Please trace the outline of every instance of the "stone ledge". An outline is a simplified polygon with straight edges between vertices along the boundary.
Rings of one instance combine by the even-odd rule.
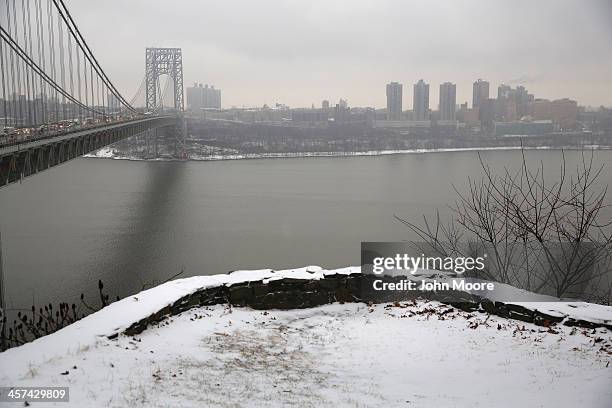
[[[560,324],[590,329],[604,327],[612,331],[612,325],[567,317],[551,315],[519,305],[488,300],[465,292],[446,293],[419,291],[375,292],[372,287],[373,276],[361,274],[331,274],[318,279],[283,277],[279,279],[241,282],[200,289],[177,300],[172,304],[130,325],[123,333],[132,336],[143,332],[149,326],[159,322],[170,316],[179,314],[193,308],[218,304],[229,304],[235,306],[246,306],[261,310],[272,309],[300,309],[314,307],[335,302],[347,302],[382,303],[411,300],[418,297],[443,303],[468,312],[482,311],[502,317],[545,326]],[[402,277],[375,277],[390,282],[397,282]]]

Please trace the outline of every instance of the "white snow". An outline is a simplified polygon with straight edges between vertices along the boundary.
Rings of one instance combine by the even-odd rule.
[[[468,407],[609,407],[612,400],[612,332],[606,329],[588,330],[559,326],[550,329],[480,313],[469,314],[435,302],[422,301],[392,305],[334,304],[310,309],[266,312],[220,305],[193,309],[168,319],[133,338],[121,335],[110,341],[107,336],[122,331],[134,322],[153,313],[183,296],[202,288],[247,281],[272,280],[286,277],[320,279],[325,275],[360,273],[359,266],[330,271],[312,266],[285,271],[257,270],[176,280],[123,299],[53,334],[0,354],[0,384],[4,386],[69,386],[71,403],[56,406],[95,407],[252,407],[308,406]],[[604,317],[612,308],[604,306],[556,302],[539,305],[573,316]]]
[[[115,158],[116,154],[115,149],[111,148],[113,147],[106,146],[94,152],[84,155],[84,157],[88,157],[107,158]]]
[[[539,294],[531,292],[506,284],[495,282],[495,289],[491,291],[467,290],[466,292],[485,298],[492,301],[499,301],[508,304],[512,304],[519,305],[532,310],[536,310],[553,316],[566,317],[570,317],[577,320],[586,320],[594,323],[612,325],[612,307],[575,300],[560,301],[560,299],[552,296]],[[405,271],[400,271],[390,275],[398,275],[403,276],[408,279],[419,281],[420,280],[430,281],[435,278],[438,282],[446,282],[456,277],[455,275],[447,276],[442,275],[440,271],[419,269],[415,274]],[[474,278],[466,277],[462,278],[467,282],[490,282],[485,280]]]
[[[606,367],[611,356],[600,348],[612,346],[610,331],[601,328],[595,332],[560,327],[551,332],[544,328],[476,313],[471,315],[434,302],[418,302],[393,305],[336,304],[303,310],[262,312],[244,308],[230,308],[225,305],[195,309],[172,318],[134,338],[121,336],[113,341],[104,338],[59,357],[17,369],[2,363],[2,384],[21,386],[70,386],[70,404],[57,402],[56,406],[95,407],[332,407],[609,407],[612,400],[612,367]]]
[[[289,277],[303,279],[321,279],[324,275],[360,273],[360,267],[352,267],[333,270],[324,270],[316,265],[295,269],[276,271],[270,269],[238,271],[232,273],[207,276],[199,276],[174,280],[113,303],[103,309],[84,318],[52,334],[0,354],[0,370],[9,367],[23,372],[30,364],[37,364],[52,358],[76,352],[83,347],[93,344],[101,338],[122,332],[134,323],[151,315],[179,299],[200,289],[251,281],[266,281]]]
[[[530,147],[510,146],[488,147],[448,148],[423,148],[388,150],[381,150],[346,152],[339,151],[319,152],[290,152],[268,153],[232,153],[201,155],[197,154],[189,157],[188,160],[197,161],[208,161],[231,160],[254,159],[303,158],[314,157],[344,157],[367,156],[379,156],[403,154],[412,154],[456,152],[511,150],[555,150],[559,149],[572,150],[582,150],[585,148],[592,148],[600,150],[610,150],[608,146],[590,146],[564,146],[552,147],[546,146]],[[113,149],[108,146],[96,151],[83,156],[90,158],[108,158],[120,160],[125,160],[142,161],[146,160],[161,161],[174,161],[178,159],[164,158],[146,159],[131,155],[117,155]]]

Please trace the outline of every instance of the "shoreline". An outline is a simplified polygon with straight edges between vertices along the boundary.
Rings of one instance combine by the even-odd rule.
[[[331,157],[349,157],[380,156],[414,154],[457,152],[503,151],[522,150],[612,150],[612,146],[588,145],[583,146],[545,146],[531,147],[511,146],[489,147],[444,148],[422,149],[388,150],[380,150],[356,152],[306,152],[284,153],[254,153],[222,155],[200,156],[185,159],[171,158],[156,158],[150,159],[131,156],[114,157],[114,153],[110,148],[105,147],[94,153],[83,155],[84,158],[138,161],[162,161],[166,162],[181,161],[215,161],[238,160],[274,159],[308,158]]]

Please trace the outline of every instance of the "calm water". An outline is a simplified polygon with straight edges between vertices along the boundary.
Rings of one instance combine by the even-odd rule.
[[[102,279],[111,295],[125,296],[140,290],[145,285],[164,280],[183,269],[183,276],[216,274],[238,269],[297,267],[312,264],[335,267],[359,264],[360,241],[393,241],[413,238],[409,231],[393,218],[394,214],[413,219],[442,210],[455,199],[453,184],[462,189],[468,176],[480,177],[480,169],[475,152],[453,152],[372,157],[277,159],[207,162],[135,162],[100,159],[79,159],[40,174],[19,184],[0,189],[0,211],[8,307],[29,307],[33,302],[75,301],[81,292],[95,296],[98,279]],[[482,156],[495,167],[510,166],[520,160],[520,151],[488,151]],[[561,161],[558,151],[528,151],[529,160],[542,161],[552,174]],[[595,153],[597,163],[609,163],[600,180],[612,185],[612,150]],[[571,169],[580,161],[581,152],[566,152],[568,164]]]

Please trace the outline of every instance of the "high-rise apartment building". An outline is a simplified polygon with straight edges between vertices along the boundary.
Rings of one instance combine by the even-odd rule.
[[[525,116],[529,115],[529,105],[534,99],[534,95],[529,93],[524,86],[517,86],[515,92],[515,101],[517,108],[517,115],[519,119]]]
[[[188,86],[186,94],[188,111],[198,112],[202,109],[211,108],[221,109],[221,90],[211,86],[199,84],[194,84],[193,88]]]
[[[482,103],[484,101],[489,98],[489,81],[483,81],[482,79],[478,79],[477,81],[473,83],[473,102],[472,107],[475,108],[479,107]]]
[[[397,82],[392,82],[386,85],[387,109],[387,120],[401,120],[402,116],[402,100],[403,88],[401,84]]]
[[[443,121],[452,121],[456,119],[456,85],[450,82],[446,82],[440,85],[439,106],[439,119]]]
[[[418,121],[427,120],[429,119],[429,84],[427,84],[421,79],[414,85],[413,100],[413,119]]]
[[[533,95],[528,93],[527,89],[522,86],[518,86],[514,89],[510,86],[502,84],[498,87],[497,110],[497,120],[502,121],[511,121],[520,119],[529,114],[529,105],[534,99]]]

